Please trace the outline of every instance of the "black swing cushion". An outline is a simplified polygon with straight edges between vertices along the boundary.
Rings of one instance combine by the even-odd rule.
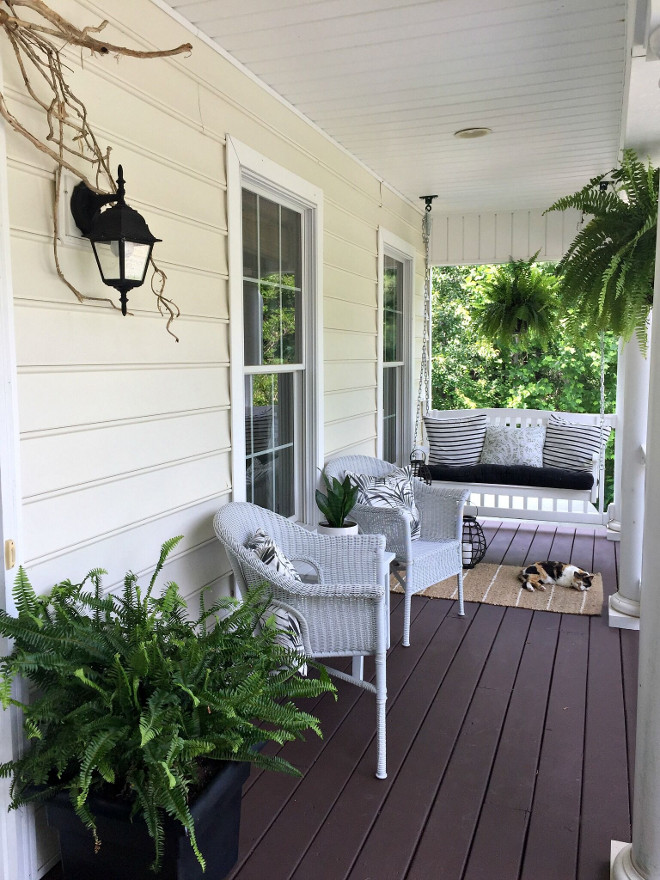
[[[591,472],[553,467],[539,467],[520,465],[481,464],[465,466],[428,465],[433,480],[467,483],[476,483],[502,485],[539,487],[565,489],[590,490],[595,482]]]

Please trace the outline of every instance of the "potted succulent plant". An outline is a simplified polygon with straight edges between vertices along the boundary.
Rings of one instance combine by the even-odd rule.
[[[318,531],[322,534],[354,534],[358,532],[358,525],[347,520],[347,516],[355,505],[357,500],[358,488],[347,475],[342,482],[336,477],[329,478],[323,470],[321,476],[326,489],[326,494],[317,489],[315,495],[318,508],[325,517],[325,521],[319,522]]]
[[[279,743],[301,736],[309,728],[320,734],[317,718],[299,710],[291,700],[333,688],[323,667],[316,680],[299,675],[300,655],[280,646],[272,617],[255,632],[255,619],[263,618],[269,597],[251,593],[242,604],[223,598],[191,620],[176,583],[167,583],[159,596],[154,584],[178,538],[166,542],[147,588],[140,588],[137,577],[129,571],[118,596],[101,590],[102,569],[91,571],[79,585],[63,580],[45,596],[37,596],[22,567],[13,588],[17,617],[0,610],[0,633],[13,641],[12,652],[0,660],[0,693],[4,707],[19,705],[28,744],[21,757],[0,766],[0,775],[11,776],[12,809],[34,800],[45,800],[49,822],[60,830],[64,878],[93,877],[97,880],[128,876],[133,880],[152,877],[193,880],[205,876],[222,879],[237,860],[241,789],[251,764],[297,773],[285,760],[261,753],[259,744],[270,739]],[[12,683],[18,675],[28,680],[36,694],[29,703],[14,697]]]

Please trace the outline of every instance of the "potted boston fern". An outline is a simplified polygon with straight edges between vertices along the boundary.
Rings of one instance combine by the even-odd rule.
[[[0,611],[0,633],[13,641],[13,651],[0,662],[2,702],[20,706],[28,745],[20,758],[0,766],[2,776],[12,776],[12,809],[34,800],[45,800],[50,823],[59,828],[65,878],[187,878],[224,877],[236,860],[241,789],[251,764],[297,773],[286,761],[262,753],[258,745],[268,740],[284,743],[311,729],[320,735],[317,719],[294,706],[293,698],[314,696],[333,688],[322,666],[319,679],[306,679],[298,673],[301,657],[278,643],[274,622],[267,614],[268,597],[252,593],[243,604],[225,598],[190,620],[176,583],[169,583],[158,596],[154,584],[178,538],[165,542],[149,585],[142,590],[135,575],[128,572],[119,595],[102,593],[102,570],[92,570],[80,584],[58,583],[47,596],[37,596],[22,568],[13,588],[17,617]],[[35,692],[31,702],[18,701],[11,684],[18,675],[28,680]],[[267,621],[255,632],[255,619]]]
[[[559,212],[574,207],[588,217],[587,221],[577,234],[557,268],[561,278],[560,295],[581,333],[596,334],[603,330],[610,330],[627,340],[636,332],[643,347],[646,342],[646,322],[652,304],[656,248],[659,171],[650,164],[645,165],[631,149],[624,151],[620,167],[590,180],[579,192],[559,199],[547,210]]]
[[[535,263],[538,252],[528,260],[514,259],[487,272],[482,280],[473,282],[479,289],[480,301],[473,306],[472,313],[474,323],[479,333],[503,351],[512,350],[515,358],[517,349],[527,350],[529,346],[544,348],[555,330],[558,318],[557,298],[556,293],[558,281],[551,270]]]

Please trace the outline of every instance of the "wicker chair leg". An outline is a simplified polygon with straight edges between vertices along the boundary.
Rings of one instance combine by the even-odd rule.
[[[406,588],[404,596],[404,617],[403,632],[402,645],[406,647],[410,646],[410,632],[411,610],[411,593]]]
[[[380,652],[375,655],[376,675],[376,697],[377,729],[377,761],[376,778],[381,779],[387,778],[386,761],[386,701],[387,697],[386,682],[386,652]]]
[[[458,596],[459,608],[458,615],[462,617],[465,616],[464,604],[463,589],[463,576],[462,570],[457,574],[458,592]]]
[[[352,661],[352,676],[358,680],[363,681],[364,679],[364,656],[353,656]]]

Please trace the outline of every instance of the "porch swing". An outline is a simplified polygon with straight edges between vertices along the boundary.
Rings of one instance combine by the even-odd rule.
[[[432,287],[430,259],[431,213],[434,196],[423,196],[425,211],[422,221],[422,232],[425,254],[424,317],[420,371],[413,443],[410,459],[414,474],[425,482],[443,486],[460,486],[469,490],[470,498],[465,513],[472,517],[477,508],[480,516],[509,517],[557,522],[605,524],[604,492],[605,445],[617,416],[605,413],[605,374],[604,335],[600,339],[600,413],[569,413],[509,408],[486,408],[447,410],[432,410],[430,395]]]

